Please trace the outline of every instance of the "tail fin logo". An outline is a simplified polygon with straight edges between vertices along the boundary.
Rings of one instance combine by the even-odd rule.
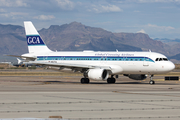
[[[27,44],[30,45],[45,45],[43,41],[40,36],[27,36]]]

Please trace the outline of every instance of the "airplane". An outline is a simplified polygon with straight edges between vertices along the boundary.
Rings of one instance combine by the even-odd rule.
[[[150,79],[149,84],[156,84],[152,77],[156,74],[160,74],[169,72],[173,70],[175,66],[172,62],[167,59],[167,57],[162,54],[150,51],[146,52],[130,52],[126,51],[120,52],[117,49],[115,52],[101,51],[92,51],[88,50],[82,51],[63,51],[59,52],[50,50],[46,45],[42,38],[39,34],[34,26],[31,21],[25,21],[24,23],[29,53],[23,54],[20,57],[24,59],[30,63],[43,66],[47,66],[58,67],[60,70],[65,68],[69,68],[73,71],[78,71],[82,73],[84,77],[79,81],[82,83],[89,83],[90,79],[100,81],[98,80],[107,81],[108,84],[117,82],[114,76],[121,74],[135,80],[143,80],[147,78],[147,75],[150,75]],[[13,56],[16,57],[18,56]]]

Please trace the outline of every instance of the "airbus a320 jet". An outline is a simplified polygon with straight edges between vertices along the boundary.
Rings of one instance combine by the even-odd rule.
[[[20,56],[22,58],[29,62],[29,63],[38,65],[47,66],[59,67],[59,69],[68,68],[72,69],[74,71],[79,71],[83,74],[83,78],[80,79],[81,83],[89,83],[91,78],[93,80],[98,80],[107,81],[107,83],[115,83],[116,81],[117,80],[113,77],[116,75],[122,74],[132,79],[137,80],[141,80],[146,79],[147,75],[150,75],[150,79],[149,83],[154,84],[155,82],[153,80],[153,75],[157,74],[166,73],[172,71],[175,67],[175,66],[172,62],[167,59],[167,57],[162,54],[154,52],[148,51],[150,52],[122,52],[118,51],[112,52],[104,52],[84,51],[80,52],[74,51],[70,51],[62,52],[52,51],[48,48],[43,40],[35,28],[31,21],[25,21],[24,23],[27,41],[28,49],[29,53],[24,54]]]

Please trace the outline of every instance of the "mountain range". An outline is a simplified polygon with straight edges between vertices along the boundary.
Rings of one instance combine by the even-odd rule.
[[[169,43],[173,42],[180,43],[180,39],[174,39],[162,38],[154,38],[154,40],[160,41],[164,43]]]
[[[141,33],[113,33],[109,31],[99,28],[87,26],[77,22],[72,22],[72,23],[61,25],[62,26],[56,25],[52,25],[48,28],[46,29],[44,28],[39,31],[39,33],[44,40],[47,45],[51,50],[58,51],[81,51],[85,50],[104,51],[115,51],[116,49],[120,51],[148,51],[150,50],[154,52],[158,52],[164,54],[169,57],[171,57],[175,56],[176,57],[172,59],[174,59],[178,58],[178,54],[180,54],[180,43],[172,44],[167,43],[159,40],[154,40],[150,38],[147,34]],[[28,52],[25,34],[24,29],[24,27],[15,25],[4,25],[0,24],[0,52],[1,58],[0,56],[1,62],[3,57],[2,56],[3,54],[20,55]]]

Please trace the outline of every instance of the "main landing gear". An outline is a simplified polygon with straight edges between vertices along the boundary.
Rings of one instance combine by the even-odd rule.
[[[88,84],[89,82],[89,78],[81,78],[81,83],[84,84]]]
[[[155,75],[150,75],[150,79],[149,84],[153,85],[154,83],[155,85],[155,81],[153,81],[153,76]]]
[[[112,74],[111,78],[109,78],[107,79],[107,83],[112,84],[116,82],[116,80],[113,76]],[[81,83],[84,84],[88,84],[90,82],[89,78],[81,78]]]
[[[81,78],[81,83],[84,84],[88,84],[90,81],[87,74],[87,70],[86,69],[83,73],[84,78]]]
[[[110,76],[112,77],[107,79],[107,83],[111,84],[116,82],[116,80],[113,76],[113,75]]]

